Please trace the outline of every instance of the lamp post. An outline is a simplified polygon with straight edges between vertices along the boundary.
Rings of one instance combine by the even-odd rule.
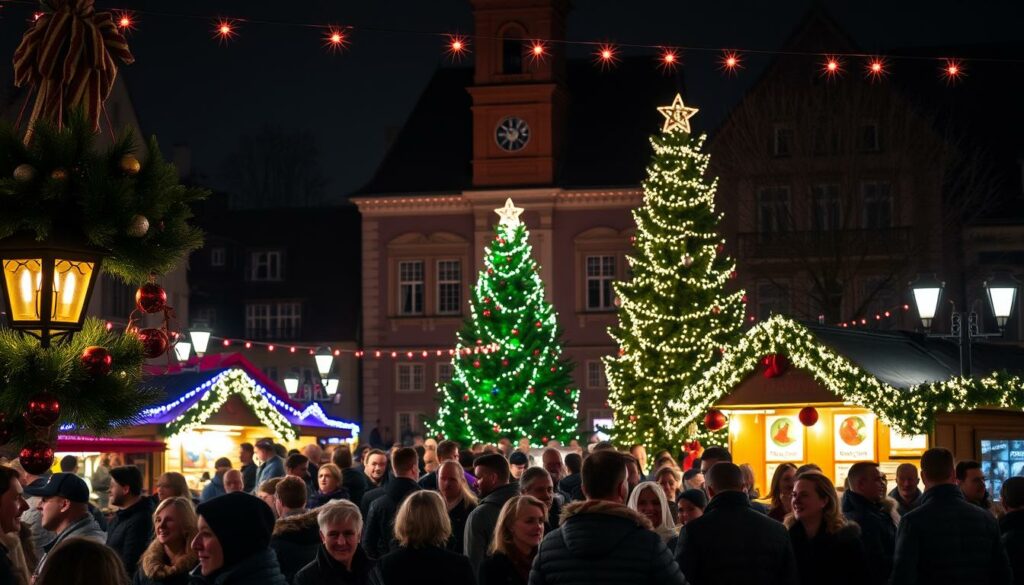
[[[327,378],[325,386],[325,390],[328,397],[333,396],[337,393],[339,386],[339,379],[335,378]]]
[[[327,380],[330,374],[333,365],[334,355],[330,348],[325,346],[319,349],[314,356],[318,372],[320,376],[322,384],[326,389],[327,386]]]
[[[1019,283],[1010,276],[990,277],[984,284],[989,303],[997,322],[999,333],[980,333],[978,313],[974,312],[959,312],[953,309],[949,334],[934,334],[930,332],[932,321],[937,311],[938,303],[944,284],[933,278],[919,278],[911,284],[915,303],[927,336],[955,340],[960,348],[960,377],[970,377],[972,372],[971,346],[974,339],[997,337],[1002,336],[1005,326],[1012,312]]]
[[[186,363],[190,356],[192,345],[190,342],[179,339],[174,346],[175,355],[178,361],[182,364]]]
[[[195,323],[190,329],[189,333],[195,352],[198,357],[203,357],[207,350],[212,331],[205,323]]]
[[[285,377],[283,381],[287,392],[289,395],[294,396],[297,394],[299,385],[299,379],[296,375],[292,374],[286,377]]]

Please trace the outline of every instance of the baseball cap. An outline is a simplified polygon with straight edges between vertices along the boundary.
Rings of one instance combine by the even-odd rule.
[[[75,474],[62,472],[53,474],[45,485],[34,487],[27,487],[24,491],[27,495],[43,497],[61,496],[73,502],[82,503],[87,503],[89,499],[89,489],[84,480]]]
[[[528,458],[526,454],[521,451],[517,450],[510,455],[509,460],[509,464],[520,465],[528,465]]]
[[[274,444],[272,439],[266,438],[261,438],[255,443],[255,447],[257,448],[270,450],[274,449]]]

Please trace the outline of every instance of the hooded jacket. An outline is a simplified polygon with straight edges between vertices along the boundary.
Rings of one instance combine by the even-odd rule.
[[[498,487],[481,499],[476,507],[469,515],[466,522],[464,537],[465,555],[469,558],[474,575],[478,572],[481,564],[486,556],[486,552],[491,542],[501,509],[508,500],[519,494],[519,485],[515,483],[509,483]]]
[[[133,585],[188,585],[190,573],[198,564],[197,554],[189,547],[190,543],[186,543],[185,554],[176,561],[172,562],[166,555],[163,547],[158,540],[154,539],[141,558],[133,579]]]
[[[414,479],[397,477],[384,486],[382,495],[373,501],[368,512],[363,532],[363,545],[367,554],[372,558],[378,559],[398,547],[393,537],[393,527],[394,519],[400,506],[410,494],[421,489]]]
[[[292,581],[296,573],[316,558],[317,550],[321,543],[317,519],[318,511],[305,512],[280,518],[275,523],[270,543],[270,547],[276,554],[281,571],[288,582]]]
[[[229,567],[222,568],[207,576],[201,575],[201,566],[197,566],[190,574],[189,585],[288,585],[288,582],[281,573],[276,556],[270,550],[266,549],[243,559]]]
[[[652,529],[648,519],[622,504],[599,500],[569,503],[564,509],[561,526],[546,536],[540,545],[530,573],[529,585],[642,585],[646,584],[673,585],[685,585],[686,581],[670,552],[660,538]]]
[[[351,571],[331,557],[325,547],[322,545],[317,549],[316,558],[297,573],[293,581],[293,585],[365,585],[375,565],[374,561],[368,557],[362,547],[358,545],[353,557]]]

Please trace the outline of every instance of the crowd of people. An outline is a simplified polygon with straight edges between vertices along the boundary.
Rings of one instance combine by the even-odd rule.
[[[143,494],[143,476],[136,466],[122,465],[109,468],[108,502],[118,510],[110,519],[90,503],[90,489],[70,461],[57,473],[33,477],[15,462],[0,466],[0,585],[291,585],[370,584],[374,585],[743,584],[1024,583],[1024,476],[1004,481],[998,506],[991,501],[979,463],[954,460],[951,451],[936,447],[925,452],[917,465],[906,463],[897,468],[896,488],[887,494],[887,481],[876,462],[854,463],[840,492],[816,464],[777,466],[764,499],[757,493],[753,468],[734,463],[728,449],[710,446],[695,460],[680,461],[667,451],[657,454],[651,466],[641,445],[621,451],[608,442],[533,450],[527,441],[464,449],[453,441],[418,441],[414,446],[389,449],[338,447],[328,454],[315,444],[289,453],[269,439],[241,445],[239,470],[227,458],[215,462],[215,474],[196,498],[180,473],[161,474],[153,494]]]

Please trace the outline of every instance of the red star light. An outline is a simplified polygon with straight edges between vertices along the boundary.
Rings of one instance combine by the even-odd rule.
[[[831,79],[837,77],[842,71],[841,63],[838,59],[832,56],[827,56],[822,68],[822,75],[823,75]]]
[[[738,53],[730,51],[726,51],[723,55],[720,61],[720,69],[728,74],[736,75],[738,69],[742,69],[741,60]]]
[[[469,52],[469,44],[468,40],[460,35],[448,35],[448,42],[446,52],[449,57],[452,61],[461,61],[462,57]]]
[[[330,52],[339,52],[347,46],[349,41],[348,40],[344,30],[342,28],[334,27],[330,27],[327,32],[324,38],[324,45]]]
[[[952,85],[961,80],[961,79],[965,74],[963,65],[959,60],[953,59],[947,59],[942,70],[948,84]]]
[[[601,66],[602,69],[606,69],[616,64],[619,60],[613,45],[601,45],[595,55],[597,61]]]
[[[547,49],[544,43],[538,40],[534,40],[530,46],[529,51],[529,55],[532,61],[535,63],[544,59],[547,54]]]
[[[674,49],[665,49],[659,57],[660,66],[665,72],[674,71],[679,63],[679,55]]]
[[[885,61],[880,58],[872,58],[868,63],[866,67],[866,76],[873,81],[880,79],[888,73]]]
[[[127,11],[122,11],[117,14],[116,21],[117,27],[123,32],[127,32],[135,29],[135,25],[133,15]]]
[[[222,19],[218,21],[214,31],[214,38],[217,38],[220,42],[224,43],[233,38],[237,35],[233,21]]]

